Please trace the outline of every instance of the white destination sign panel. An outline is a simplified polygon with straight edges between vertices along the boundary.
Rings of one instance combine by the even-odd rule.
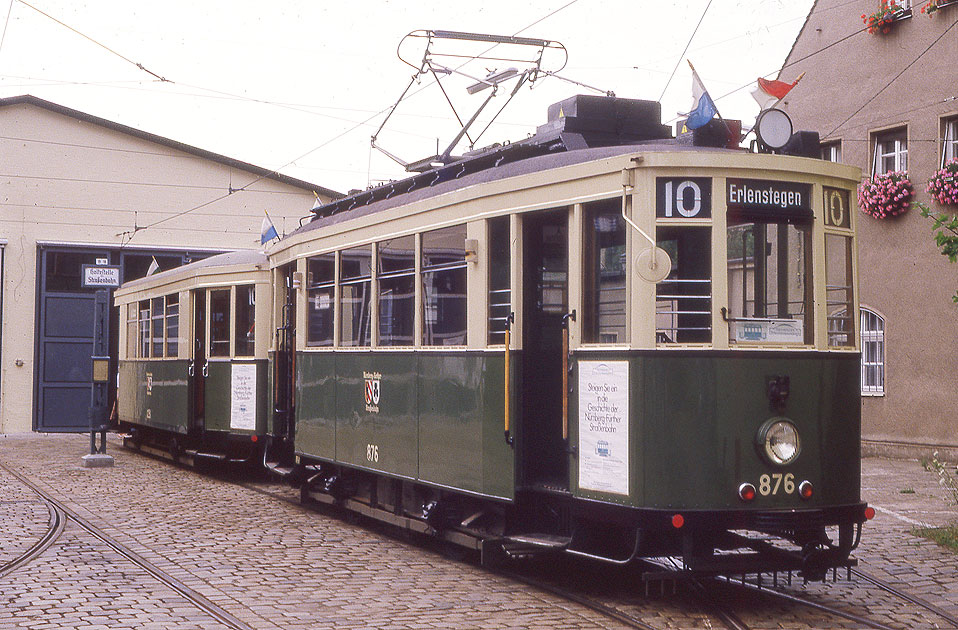
[[[579,457],[578,481],[580,489],[584,489],[623,495],[629,495],[629,418],[629,363],[625,361],[582,361],[578,363]]]
[[[104,266],[82,265],[82,287],[120,287],[120,266]]]
[[[257,401],[256,382],[256,366],[252,364],[233,364],[231,376],[231,406],[230,429],[255,430],[256,426],[256,405]]]

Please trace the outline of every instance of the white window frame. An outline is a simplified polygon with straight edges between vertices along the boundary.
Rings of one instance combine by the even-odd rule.
[[[942,145],[940,163],[939,167],[943,168],[945,163],[950,159],[958,157],[958,116],[943,119],[943,124]]]
[[[833,141],[831,142],[823,142],[821,145],[821,156],[823,160],[839,163],[842,161],[842,145],[841,141]]]
[[[861,372],[861,396],[885,396],[886,373],[885,366],[886,349],[885,340],[885,319],[878,313],[865,307],[860,307],[860,316]],[[877,375],[875,379],[868,379],[869,370],[865,368],[876,368],[873,373]],[[875,349],[874,353],[870,353],[866,350],[866,346]],[[866,357],[870,355],[876,358],[872,361],[866,361]]]
[[[872,171],[872,175],[885,173],[890,171],[899,172],[907,171],[908,144],[907,139],[907,128],[897,128],[874,134],[874,149]],[[891,168],[881,168],[886,159],[891,159]]]

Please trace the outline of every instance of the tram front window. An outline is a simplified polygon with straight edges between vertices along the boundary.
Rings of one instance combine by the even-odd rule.
[[[810,285],[811,249],[810,225],[804,222],[790,223],[755,220],[730,215],[727,236],[728,260],[728,315],[730,330],[730,343],[790,343],[811,344],[812,335],[810,314],[812,293]]]

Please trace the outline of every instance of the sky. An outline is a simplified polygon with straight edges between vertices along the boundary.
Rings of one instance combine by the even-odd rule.
[[[662,101],[663,122],[671,123],[691,105],[691,60],[723,116],[750,124],[760,109],[749,93],[757,77],[775,78],[811,7],[812,0],[483,0],[426,4],[407,0],[274,0],[270,3],[241,0],[165,0],[0,0],[3,32],[0,42],[0,98],[27,94],[342,192],[405,176],[400,164],[370,147],[370,139],[409,84],[415,70],[396,56],[404,36],[415,31],[449,30],[540,38],[563,44],[569,58],[558,75],[602,91],[595,91],[549,75],[525,86],[475,143],[475,148],[526,137],[546,121],[547,105],[574,95],[613,91],[617,96]],[[377,137],[377,145],[406,162],[425,158],[448,146],[458,130],[453,113],[431,75],[414,84]],[[464,42],[436,41],[431,51],[467,57],[443,57],[440,62],[476,78],[518,64],[502,60],[467,60],[482,49]],[[489,92],[469,95],[464,88],[475,81],[455,74],[443,79],[443,86],[462,117],[470,117]],[[509,96],[514,83],[505,83],[473,128],[477,134]],[[418,66],[423,54],[424,38],[407,38],[401,50],[405,58]],[[557,70],[562,60],[554,50],[543,56],[544,70]],[[488,54],[510,58],[516,50],[499,47]]]

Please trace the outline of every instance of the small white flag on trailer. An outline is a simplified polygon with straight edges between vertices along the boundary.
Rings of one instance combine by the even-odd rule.
[[[267,214],[264,218],[261,227],[261,245],[263,245],[274,239],[278,239],[279,236],[275,227]]]
[[[146,276],[151,276],[159,271],[159,266],[155,256],[154,256],[149,267],[147,271]]]

